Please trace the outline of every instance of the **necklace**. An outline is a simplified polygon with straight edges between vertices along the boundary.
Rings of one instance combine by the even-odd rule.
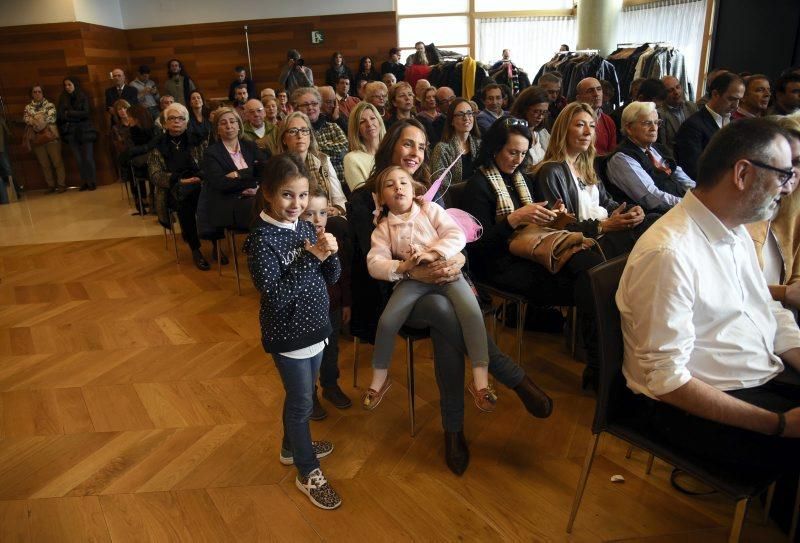
[[[174,146],[176,151],[179,151],[182,144],[182,142],[180,138],[176,139],[172,137],[171,136],[170,140],[173,145]]]

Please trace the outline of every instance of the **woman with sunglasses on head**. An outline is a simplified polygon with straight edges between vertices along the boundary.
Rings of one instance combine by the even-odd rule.
[[[354,191],[348,204],[348,216],[354,253],[352,273],[352,282],[360,288],[354,292],[351,326],[352,334],[373,342],[380,310],[391,291],[391,284],[374,280],[369,276],[366,265],[366,257],[371,247],[371,236],[375,226],[373,220],[376,207],[373,195],[377,175],[389,166],[399,166],[424,187],[428,187],[431,181],[425,159],[428,143],[424,127],[415,119],[406,119],[397,122],[387,133],[376,153],[373,173],[363,187]],[[446,297],[436,294],[421,297],[406,324],[416,328],[429,328],[434,350],[434,359],[440,396],[440,407],[445,439],[445,457],[447,466],[459,476],[468,468],[469,452],[463,431],[464,407],[465,346],[462,340],[462,332],[452,307]],[[487,337],[489,352],[489,372],[501,383],[514,390],[530,413],[539,418],[548,417],[552,410],[552,400],[526,376],[524,370],[499,350],[490,337]],[[450,259],[416,266],[407,271],[409,278],[422,282],[444,284],[460,278],[465,259],[460,253]]]
[[[550,202],[534,199],[534,188],[520,168],[528,152],[532,138],[526,122],[512,117],[507,117],[496,120],[484,136],[476,162],[476,172],[467,182],[462,194],[461,206],[481,223],[483,230],[481,238],[467,246],[470,262],[470,271],[480,280],[499,289],[524,295],[532,306],[576,306],[583,325],[582,335],[591,355],[597,356],[595,329],[587,324],[593,322],[593,305],[586,272],[603,261],[601,254],[588,250],[582,250],[574,254],[556,274],[536,262],[513,255],[508,248],[514,230],[529,223],[549,227],[564,210],[562,203],[555,198]]]
[[[474,112],[469,102],[462,98],[457,98],[449,106],[442,139],[435,147],[432,154],[431,162],[434,179],[439,176],[461,153],[460,158],[450,171],[450,183],[455,184],[460,183],[470,178],[474,172],[474,162],[477,156],[481,141],[480,132],[475,121]]]
[[[535,86],[531,86],[522,91],[515,100],[510,112],[513,117],[526,121],[532,137],[532,143],[527,155],[524,167],[528,168],[540,162],[544,156],[550,140],[550,134],[545,126],[549,113],[550,102],[547,92],[542,88]]]

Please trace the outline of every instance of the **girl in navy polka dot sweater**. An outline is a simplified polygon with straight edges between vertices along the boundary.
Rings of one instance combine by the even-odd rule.
[[[317,507],[334,510],[342,501],[323,476],[318,459],[331,453],[334,447],[330,442],[312,441],[309,426],[314,390],[326,341],[331,332],[326,285],[335,283],[341,271],[336,240],[332,234],[321,231],[319,236],[311,223],[299,219],[308,204],[310,188],[309,174],[299,156],[283,154],[271,158],[265,165],[265,177],[259,188],[264,210],[244,246],[252,279],[261,296],[260,317],[263,348],[272,356],[282,380],[286,395],[283,410],[284,433],[280,456],[281,463],[288,465],[295,464],[298,471],[296,485]]]

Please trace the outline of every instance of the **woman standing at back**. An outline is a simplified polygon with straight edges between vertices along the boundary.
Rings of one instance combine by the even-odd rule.
[[[99,133],[92,125],[90,118],[91,111],[88,96],[82,91],[78,80],[72,77],[68,77],[63,80],[64,90],[59,98],[57,116],[61,135],[68,143],[74,155],[79,168],[82,184],[80,188],[81,191],[96,189],[96,169],[93,152],[94,143],[97,139]]]

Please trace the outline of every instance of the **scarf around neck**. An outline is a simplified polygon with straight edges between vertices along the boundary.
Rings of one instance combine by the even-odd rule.
[[[493,163],[490,167],[482,166],[479,169],[491,184],[497,196],[496,217],[501,219],[505,217],[515,210],[513,202],[509,193],[502,175],[496,166]],[[515,190],[523,205],[533,203],[530,192],[522,174],[518,169],[512,176]]]

